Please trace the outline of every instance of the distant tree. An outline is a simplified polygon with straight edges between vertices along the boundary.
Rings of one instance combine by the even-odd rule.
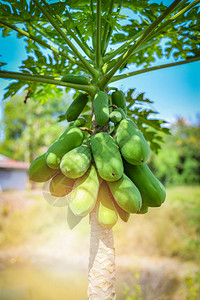
[[[24,97],[16,95],[9,101],[4,102],[3,106],[4,110],[2,119],[0,122],[0,126],[2,138],[0,144],[0,153],[17,160],[21,160],[30,162],[39,155],[46,151],[53,141],[62,133],[64,125],[63,123],[58,123],[56,119],[61,113],[65,112],[68,105],[67,101],[63,101],[63,98],[52,97],[51,101],[46,102],[44,105],[40,105],[32,99],[29,99],[23,103]],[[65,99],[69,101],[69,97]]]
[[[178,118],[172,126],[171,130],[173,135],[165,137],[166,142],[158,154],[152,156],[151,166],[159,179],[166,184],[170,185],[185,184],[196,184],[200,183],[200,115],[197,115],[197,121],[196,125],[191,125],[186,119],[182,118]]]

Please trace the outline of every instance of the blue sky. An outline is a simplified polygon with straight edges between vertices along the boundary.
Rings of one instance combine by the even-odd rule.
[[[151,72],[135,76],[131,78],[125,79],[112,84],[124,90],[128,90],[130,88],[136,88],[138,93],[141,92],[145,92],[146,97],[154,101],[154,108],[161,114],[158,116],[170,122],[174,120],[178,116],[182,116],[189,119],[194,122],[195,120],[195,116],[200,110],[200,62],[195,62],[189,64]],[[27,55],[24,46],[23,39],[17,39],[14,32],[10,37],[4,38],[0,37],[0,55],[1,53],[0,61],[9,63],[3,68],[10,71],[19,71],[18,67],[21,65],[21,61],[26,58]],[[5,89],[9,82],[8,80],[0,79],[0,100],[2,100]],[[156,64],[161,64],[169,62],[167,59],[162,59],[161,62],[157,61]]]

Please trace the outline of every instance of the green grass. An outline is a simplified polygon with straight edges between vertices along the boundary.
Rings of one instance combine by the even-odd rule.
[[[126,253],[130,253],[134,250],[135,255],[176,257],[182,260],[198,261],[200,256],[200,187],[184,186],[186,187],[176,187],[167,189],[167,198],[164,204],[159,208],[150,208],[148,213],[144,215],[132,215],[127,224],[120,223],[116,226],[115,231],[117,236],[116,241],[116,249],[118,249],[119,254]]]
[[[192,260],[197,261],[200,256],[200,187],[183,186],[185,187],[176,187],[167,189],[167,198],[164,204],[159,208],[151,208],[147,214],[143,215],[132,215],[128,223],[118,222],[114,229],[115,235],[115,245],[119,254],[123,253],[130,254],[134,248],[134,253],[138,255],[156,255],[170,257],[177,257],[183,260]],[[26,198],[24,201],[32,200],[31,205],[24,207],[13,208],[10,203],[2,205],[0,209],[0,247],[2,248],[20,245],[36,236],[40,239],[42,238],[47,239],[56,233],[60,227],[67,228],[66,211],[65,207],[58,208],[50,205],[40,195],[26,193]],[[83,220],[78,227],[78,232],[83,236],[88,235],[89,229],[88,221]],[[9,194],[13,197],[13,193]]]

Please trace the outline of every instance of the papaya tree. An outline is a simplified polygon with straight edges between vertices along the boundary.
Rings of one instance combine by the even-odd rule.
[[[46,98],[48,93],[55,93],[61,86],[66,92],[73,88],[75,98],[68,110],[60,116],[60,120],[66,120],[66,130],[49,148],[45,153],[32,162],[30,169],[30,179],[42,182],[50,180],[49,188],[52,196],[62,199],[68,206],[68,221],[71,229],[85,216],[90,214],[91,242],[89,268],[89,282],[88,295],[89,299],[115,299],[115,257],[112,227],[116,224],[118,216],[127,223],[130,213],[146,213],[149,207],[156,207],[161,205],[165,199],[165,190],[163,185],[158,181],[145,163],[149,156],[150,148],[154,151],[158,150],[162,139],[158,132],[169,132],[163,120],[148,118],[156,112],[146,106],[139,108],[134,103],[151,104],[150,99],[145,99],[143,93],[135,96],[133,87],[125,94],[114,86],[114,82],[130,77],[160,69],[194,62],[200,60],[200,53],[198,41],[200,27],[199,18],[199,0],[192,1],[182,0],[174,0],[169,6],[153,1],[108,0],[58,1],[32,0],[0,1],[0,26],[4,38],[12,32],[17,32],[17,38],[23,38],[28,55],[19,67],[21,72],[4,71],[6,62],[1,62],[0,78],[17,80],[9,85],[5,98],[14,95],[21,88],[28,92],[27,96],[42,101]],[[153,65],[156,56],[161,58],[166,56],[174,61],[163,65]],[[131,70],[133,64],[140,69]]]

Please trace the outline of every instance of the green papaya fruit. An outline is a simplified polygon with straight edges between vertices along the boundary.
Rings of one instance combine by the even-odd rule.
[[[143,202],[141,209],[136,213],[139,214],[146,214],[148,211],[149,207],[144,203]]]
[[[118,217],[117,211],[114,204],[112,195],[105,181],[103,181],[99,188],[97,204],[97,218],[100,225],[107,228],[108,229],[110,229],[117,223]]]
[[[74,215],[79,216],[85,216],[92,211],[96,204],[99,187],[99,180],[98,175],[96,169],[94,165],[91,165],[90,169],[80,178],[76,180],[73,190],[70,195],[70,198],[69,205]]]
[[[79,146],[83,142],[84,136],[83,132],[77,127],[73,126],[71,126],[50,146],[46,153],[46,162],[49,167],[53,169],[59,169],[60,167],[60,163],[62,158],[66,153],[74,148]]]
[[[121,153],[125,160],[130,163],[136,165],[138,165],[144,162],[148,159],[150,152],[150,148],[142,133],[137,126],[132,120],[123,119],[117,126],[115,133],[115,137],[121,151]]]
[[[114,199],[114,203],[119,216],[124,222],[127,222],[128,221],[130,217],[130,213],[124,210],[119,206],[115,200]]]
[[[88,101],[89,97],[87,94],[83,93],[82,93],[78,95],[69,107],[66,112],[66,118],[68,122],[70,122],[76,120],[83,110],[86,105]]]
[[[114,110],[120,112],[122,116],[122,120],[127,118],[126,117],[124,110],[122,108],[118,108]]]
[[[140,193],[138,189],[132,181],[123,173],[122,177],[118,180],[113,182],[107,182],[107,183],[114,198],[118,205],[124,210],[130,213],[137,213],[140,209],[142,205],[142,199]]]
[[[94,102],[94,112],[95,120],[98,125],[103,126],[109,121],[109,106],[108,97],[106,93],[102,91],[100,91],[95,95]]]
[[[81,117],[75,120],[73,125],[77,127],[79,127],[84,126],[87,121],[85,120],[87,119],[85,119]]]
[[[119,123],[122,119],[122,115],[119,111],[115,110],[111,112],[109,116],[111,122],[115,123]]]
[[[60,165],[61,172],[66,176],[70,178],[78,178],[84,175],[85,173],[88,169],[91,163],[91,158],[92,160],[90,146],[86,145],[82,145],[80,146],[75,148],[65,154],[62,159]]]
[[[94,160],[100,177],[107,181],[113,181],[117,180],[122,176],[123,172],[123,164],[121,156],[118,148],[115,142],[111,136],[106,132],[101,132],[94,135],[92,136],[91,141],[91,147]]]
[[[90,83],[91,79],[88,78],[81,75],[75,74],[67,74],[63,76],[61,80],[65,82],[77,84],[84,85],[88,85]]]
[[[125,162],[124,164],[125,168],[125,172],[127,175],[133,182],[137,187],[139,190],[141,194],[143,203],[148,206],[151,207],[156,207],[161,206],[161,205],[164,201],[166,196],[166,192],[164,187],[160,181],[156,178],[149,168],[146,163],[137,166],[129,164],[130,163]]]
[[[123,91],[118,91],[120,90],[113,92],[112,95],[112,104],[116,105],[118,108],[122,108],[125,114],[126,117],[127,113],[126,101]]]
[[[70,178],[68,178],[65,176],[60,172],[52,178],[50,182],[49,189],[52,196],[59,197],[63,197],[67,195],[72,191],[75,180]]]
[[[58,173],[58,170],[51,169],[47,164],[45,158],[45,153],[42,155],[41,155],[34,160],[32,162],[29,168],[29,179],[36,182],[43,182],[47,181],[51,178],[57,173]]]

